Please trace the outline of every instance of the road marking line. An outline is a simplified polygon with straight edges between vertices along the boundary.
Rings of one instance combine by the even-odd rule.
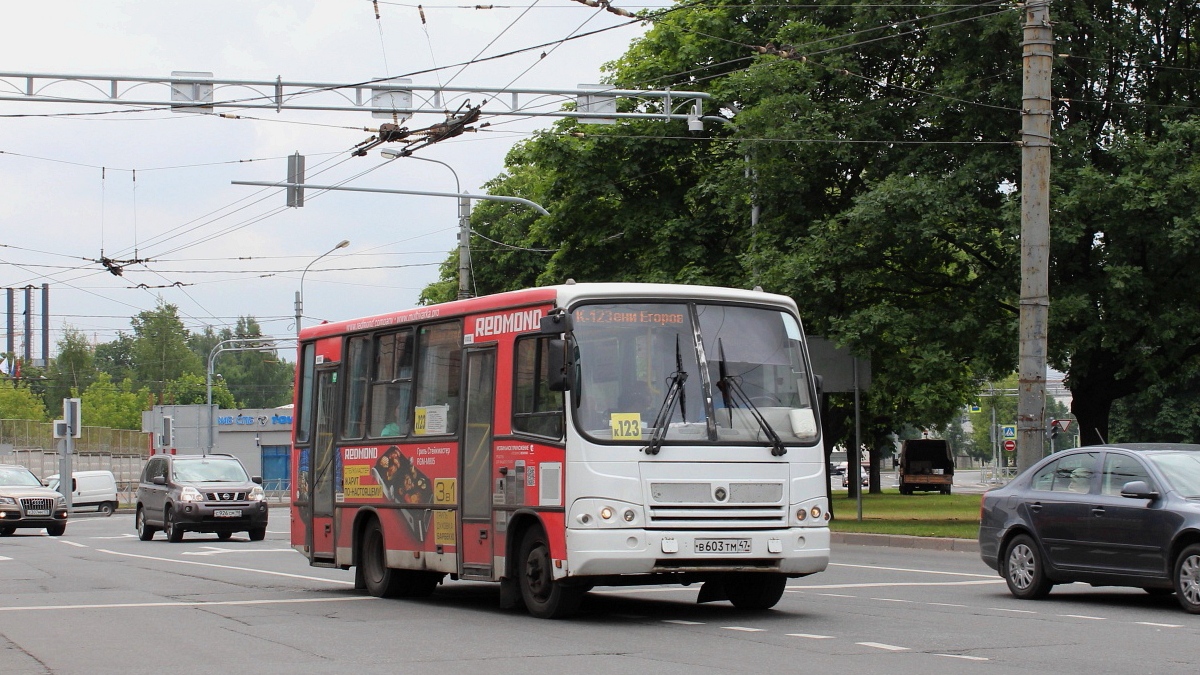
[[[60,543],[77,547],[82,548],[89,548],[87,545],[77,542],[59,539]]]
[[[834,639],[834,636],[811,634],[796,633],[794,634],[787,634],[788,636],[795,637],[810,639]]]
[[[925,604],[932,606],[950,607],[959,608],[967,608],[968,606],[966,605],[950,603],[942,603],[930,602]]]
[[[181,555],[206,556],[218,555],[228,553],[254,553],[295,552],[292,548],[270,549],[230,549],[208,546],[203,547],[210,550],[204,551],[189,551],[181,552]]]
[[[1148,622],[1134,622],[1139,625],[1143,625],[1155,627],[1172,628],[1179,628],[1183,627],[1182,625]]]
[[[765,632],[765,629],[755,628],[750,627],[732,626],[724,626],[723,628],[727,630],[746,632]]]
[[[1030,610],[1013,609],[1005,608],[997,608],[989,607],[988,610],[993,611],[1008,612],[1012,613],[1031,614],[1037,614],[1037,612]]]
[[[662,620],[662,622],[667,623],[681,625],[704,625],[704,622],[691,621],[685,620]]]
[[[972,656],[968,655],[950,654],[945,654],[937,653],[939,654],[934,654],[935,656],[975,661],[988,661],[989,659],[985,657]]]
[[[1102,617],[1083,615],[1066,614],[1062,615],[1056,615],[1063,618],[1073,618],[1091,620],[1105,620],[1107,617]]]
[[[4,556],[0,556],[0,561],[10,561],[13,559],[12,558]]]
[[[861,588],[906,587],[939,587],[1002,584],[1006,582],[1002,579],[989,579],[987,580],[961,581],[931,582],[881,582],[849,584],[806,585],[792,587],[803,589],[838,589]]]
[[[257,573],[274,576],[331,583],[340,585],[353,586],[354,582],[332,579],[249,568],[186,560],[180,560],[113,551],[105,549],[95,549],[100,552],[119,556],[173,563]]]
[[[112,536],[96,536],[88,537],[89,539],[98,540],[104,540],[125,539],[137,537],[137,534],[127,533],[122,535]]]
[[[870,598],[871,600],[888,602],[907,603],[915,602],[914,601],[902,599],[888,598]]]
[[[844,594],[828,593],[818,593],[817,595],[828,597],[851,598],[857,598],[857,596]]]
[[[871,642],[858,642],[857,645],[890,651],[908,651],[910,648],[881,643]]]
[[[135,603],[86,604],[72,605],[31,606],[0,607],[0,612],[60,610],[135,608],[231,606],[315,603],[322,602],[341,602],[379,600],[373,596],[358,596],[354,597],[278,599],[220,601],[194,601],[188,602],[174,601]]]
[[[906,568],[899,568],[879,566],[838,563],[829,563],[829,567],[843,567],[865,569],[889,571],[909,572],[940,575],[959,576],[991,579],[996,578],[997,574],[986,574],[970,573],[952,572],[936,570],[926,570]]]

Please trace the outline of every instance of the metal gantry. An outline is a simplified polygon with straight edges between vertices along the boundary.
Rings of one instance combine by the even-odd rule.
[[[357,82],[286,81],[280,76],[273,80],[242,80],[214,78],[212,73],[174,71],[169,77],[42,73],[0,72],[0,101],[79,104],[102,104],[158,108],[196,114],[215,114],[217,110],[294,110],[366,112],[377,118],[395,121],[417,114],[444,114],[460,107],[472,98],[477,98],[481,116],[575,118],[595,123],[610,123],[621,119],[667,120],[686,121],[695,126],[704,115],[703,102],[711,98],[707,93],[691,91],[618,89],[607,85],[582,85],[573,89],[510,87],[432,86],[413,84],[409,78],[382,78]],[[617,99],[634,100],[633,112],[618,112]],[[562,110],[566,102],[575,102],[575,110]]]

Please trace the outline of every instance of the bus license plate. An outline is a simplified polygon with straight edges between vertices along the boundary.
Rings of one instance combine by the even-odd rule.
[[[214,516],[218,518],[237,518],[242,516],[242,510],[230,510],[214,510]]]
[[[751,553],[751,539],[695,539],[694,544],[694,550],[698,553]]]
[[[26,515],[31,517],[42,516],[49,516],[51,511],[44,509],[31,509],[26,511]]]

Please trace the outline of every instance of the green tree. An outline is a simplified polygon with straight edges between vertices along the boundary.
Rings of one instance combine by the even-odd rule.
[[[74,396],[83,391],[94,381],[99,372],[96,368],[94,350],[82,332],[69,326],[65,326],[61,337],[57,344],[57,355],[52,361],[48,370],[45,398],[47,409],[55,410],[60,408],[62,399]]]
[[[119,331],[117,337],[111,342],[98,344],[94,351],[94,363],[99,372],[107,373],[113,381],[118,382],[134,378],[134,361],[133,354],[134,338],[123,331]]]
[[[136,382],[160,395],[165,391],[167,381],[178,379],[183,374],[202,375],[205,371],[201,360],[187,346],[188,333],[178,314],[178,308],[174,305],[166,303],[160,299],[155,309],[141,312],[131,320],[134,335],[131,356]]]
[[[101,373],[96,379],[81,395],[81,412],[84,426],[97,426],[122,429],[141,429],[141,413],[153,406],[153,397],[148,388],[135,389],[132,381],[127,379],[119,384],[114,383],[108,373]]]
[[[206,378],[186,372],[178,378],[167,382],[164,391],[163,397],[165,404],[174,405],[203,405],[207,403],[208,391]],[[231,409],[239,407],[234,397],[223,379],[215,379],[212,388],[212,402],[220,408]]]
[[[707,111],[736,111],[732,125],[711,125],[705,135],[687,139],[678,124],[640,121],[599,128],[567,120],[509,152],[506,172],[488,187],[496,194],[517,194],[546,205],[552,216],[482,204],[471,220],[479,236],[473,261],[480,292],[575,280],[640,280],[762,287],[796,297],[809,329],[874,358],[868,407],[882,428],[941,428],[974,394],[977,382],[1010,374],[1017,360],[1019,167],[1021,8],[1007,5],[942,6],[888,5],[827,0],[802,6],[714,0],[656,16],[653,28],[611,67],[609,81],[620,88],[705,89],[713,96]],[[1188,2],[1055,3],[1056,62],[1052,237],[1050,362],[1065,373],[1086,443],[1106,433],[1112,401],[1179,381],[1200,362],[1200,311],[1190,294],[1200,272],[1197,142],[1194,65],[1200,16]],[[446,300],[452,266],[423,299]],[[745,48],[783,44],[787,53]]]
[[[10,378],[0,378],[0,419],[30,420],[42,422],[47,420],[46,408],[42,398],[28,386]]]
[[[291,402],[295,366],[278,358],[278,351],[231,350],[220,353],[214,362],[214,371],[220,373],[237,402],[235,407],[256,408],[272,408]],[[213,349],[224,340],[265,337],[264,343],[270,343],[270,336],[264,336],[260,325],[253,316],[239,317],[233,329],[225,328],[218,332],[209,327],[189,335],[188,343],[193,352],[206,364]]]

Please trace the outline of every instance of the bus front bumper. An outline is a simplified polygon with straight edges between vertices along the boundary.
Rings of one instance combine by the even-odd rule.
[[[613,529],[567,529],[568,562],[566,576],[593,576],[623,574],[691,573],[760,571],[797,575],[807,575],[825,570],[829,562],[830,534],[827,526],[732,532],[725,531]]]

